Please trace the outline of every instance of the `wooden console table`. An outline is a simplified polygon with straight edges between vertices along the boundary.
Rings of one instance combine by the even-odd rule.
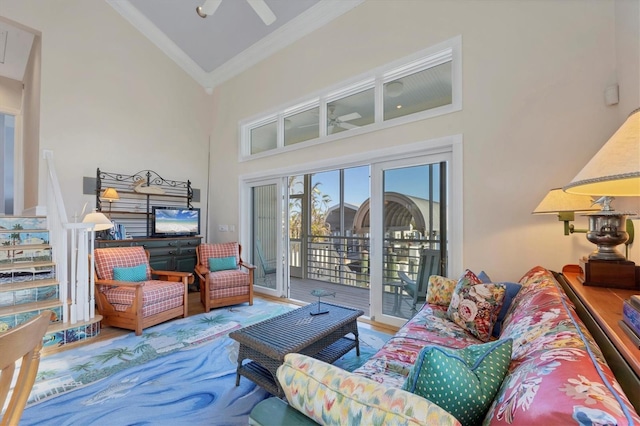
[[[589,330],[600,347],[615,376],[636,410],[640,412],[640,350],[620,327],[618,322],[622,319],[622,313],[623,301],[627,299],[632,295],[639,294],[637,290],[584,286],[579,279],[583,272],[579,265],[567,265],[563,267],[562,274],[565,280],[560,280],[560,284],[565,288],[565,292],[576,306],[578,314]]]

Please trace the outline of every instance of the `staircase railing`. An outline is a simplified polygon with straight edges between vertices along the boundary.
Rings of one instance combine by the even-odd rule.
[[[44,150],[43,154],[47,167],[47,197],[46,201],[47,221],[52,249],[53,260],[56,266],[56,275],[59,285],[60,300],[63,304],[62,315],[62,321],[74,324],[79,321],[87,321],[95,317],[95,301],[93,275],[89,269],[88,255],[92,252],[95,235],[92,224],[78,223],[69,223],[66,212],[59,183],[55,169],[52,151]]]

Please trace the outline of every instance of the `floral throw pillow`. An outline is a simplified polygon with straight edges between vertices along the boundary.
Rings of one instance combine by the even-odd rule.
[[[499,283],[481,283],[477,276],[472,271],[467,270],[457,283],[447,313],[448,318],[485,343],[490,340],[493,328],[502,305],[506,289],[506,285]]]
[[[436,275],[430,275],[427,290],[426,300],[428,304],[443,306],[447,307],[450,304],[453,293],[457,283],[455,280]]]

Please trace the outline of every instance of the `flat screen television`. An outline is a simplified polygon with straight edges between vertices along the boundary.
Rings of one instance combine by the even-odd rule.
[[[200,234],[200,208],[194,208],[164,207],[158,206],[152,206],[152,237],[159,237],[191,236]]]

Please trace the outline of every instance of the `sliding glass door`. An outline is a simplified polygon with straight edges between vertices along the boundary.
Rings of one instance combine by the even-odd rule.
[[[373,240],[372,275],[372,316],[381,315],[406,319],[411,317],[420,306],[423,300],[416,307],[410,289],[417,279],[420,268],[421,253],[426,249],[438,252],[438,271],[445,270],[447,239],[447,155],[430,156],[379,163],[373,166],[373,191],[371,213]]]
[[[318,301],[311,293],[316,289],[325,289],[336,294],[336,302],[362,309],[373,320],[400,326],[412,315],[412,309],[419,309],[424,299],[413,307],[400,276],[405,275],[410,280],[416,280],[420,269],[420,255],[424,250],[437,251],[437,271],[443,275],[459,272],[462,262],[462,217],[461,140],[458,136],[434,142],[432,148],[398,153],[389,150],[364,158],[360,163],[338,164],[331,168],[301,165],[299,169],[292,167],[287,174],[270,178],[245,180],[242,211],[250,212],[242,223],[241,239],[248,248],[256,268],[255,291],[279,297],[287,297],[308,303]]]

